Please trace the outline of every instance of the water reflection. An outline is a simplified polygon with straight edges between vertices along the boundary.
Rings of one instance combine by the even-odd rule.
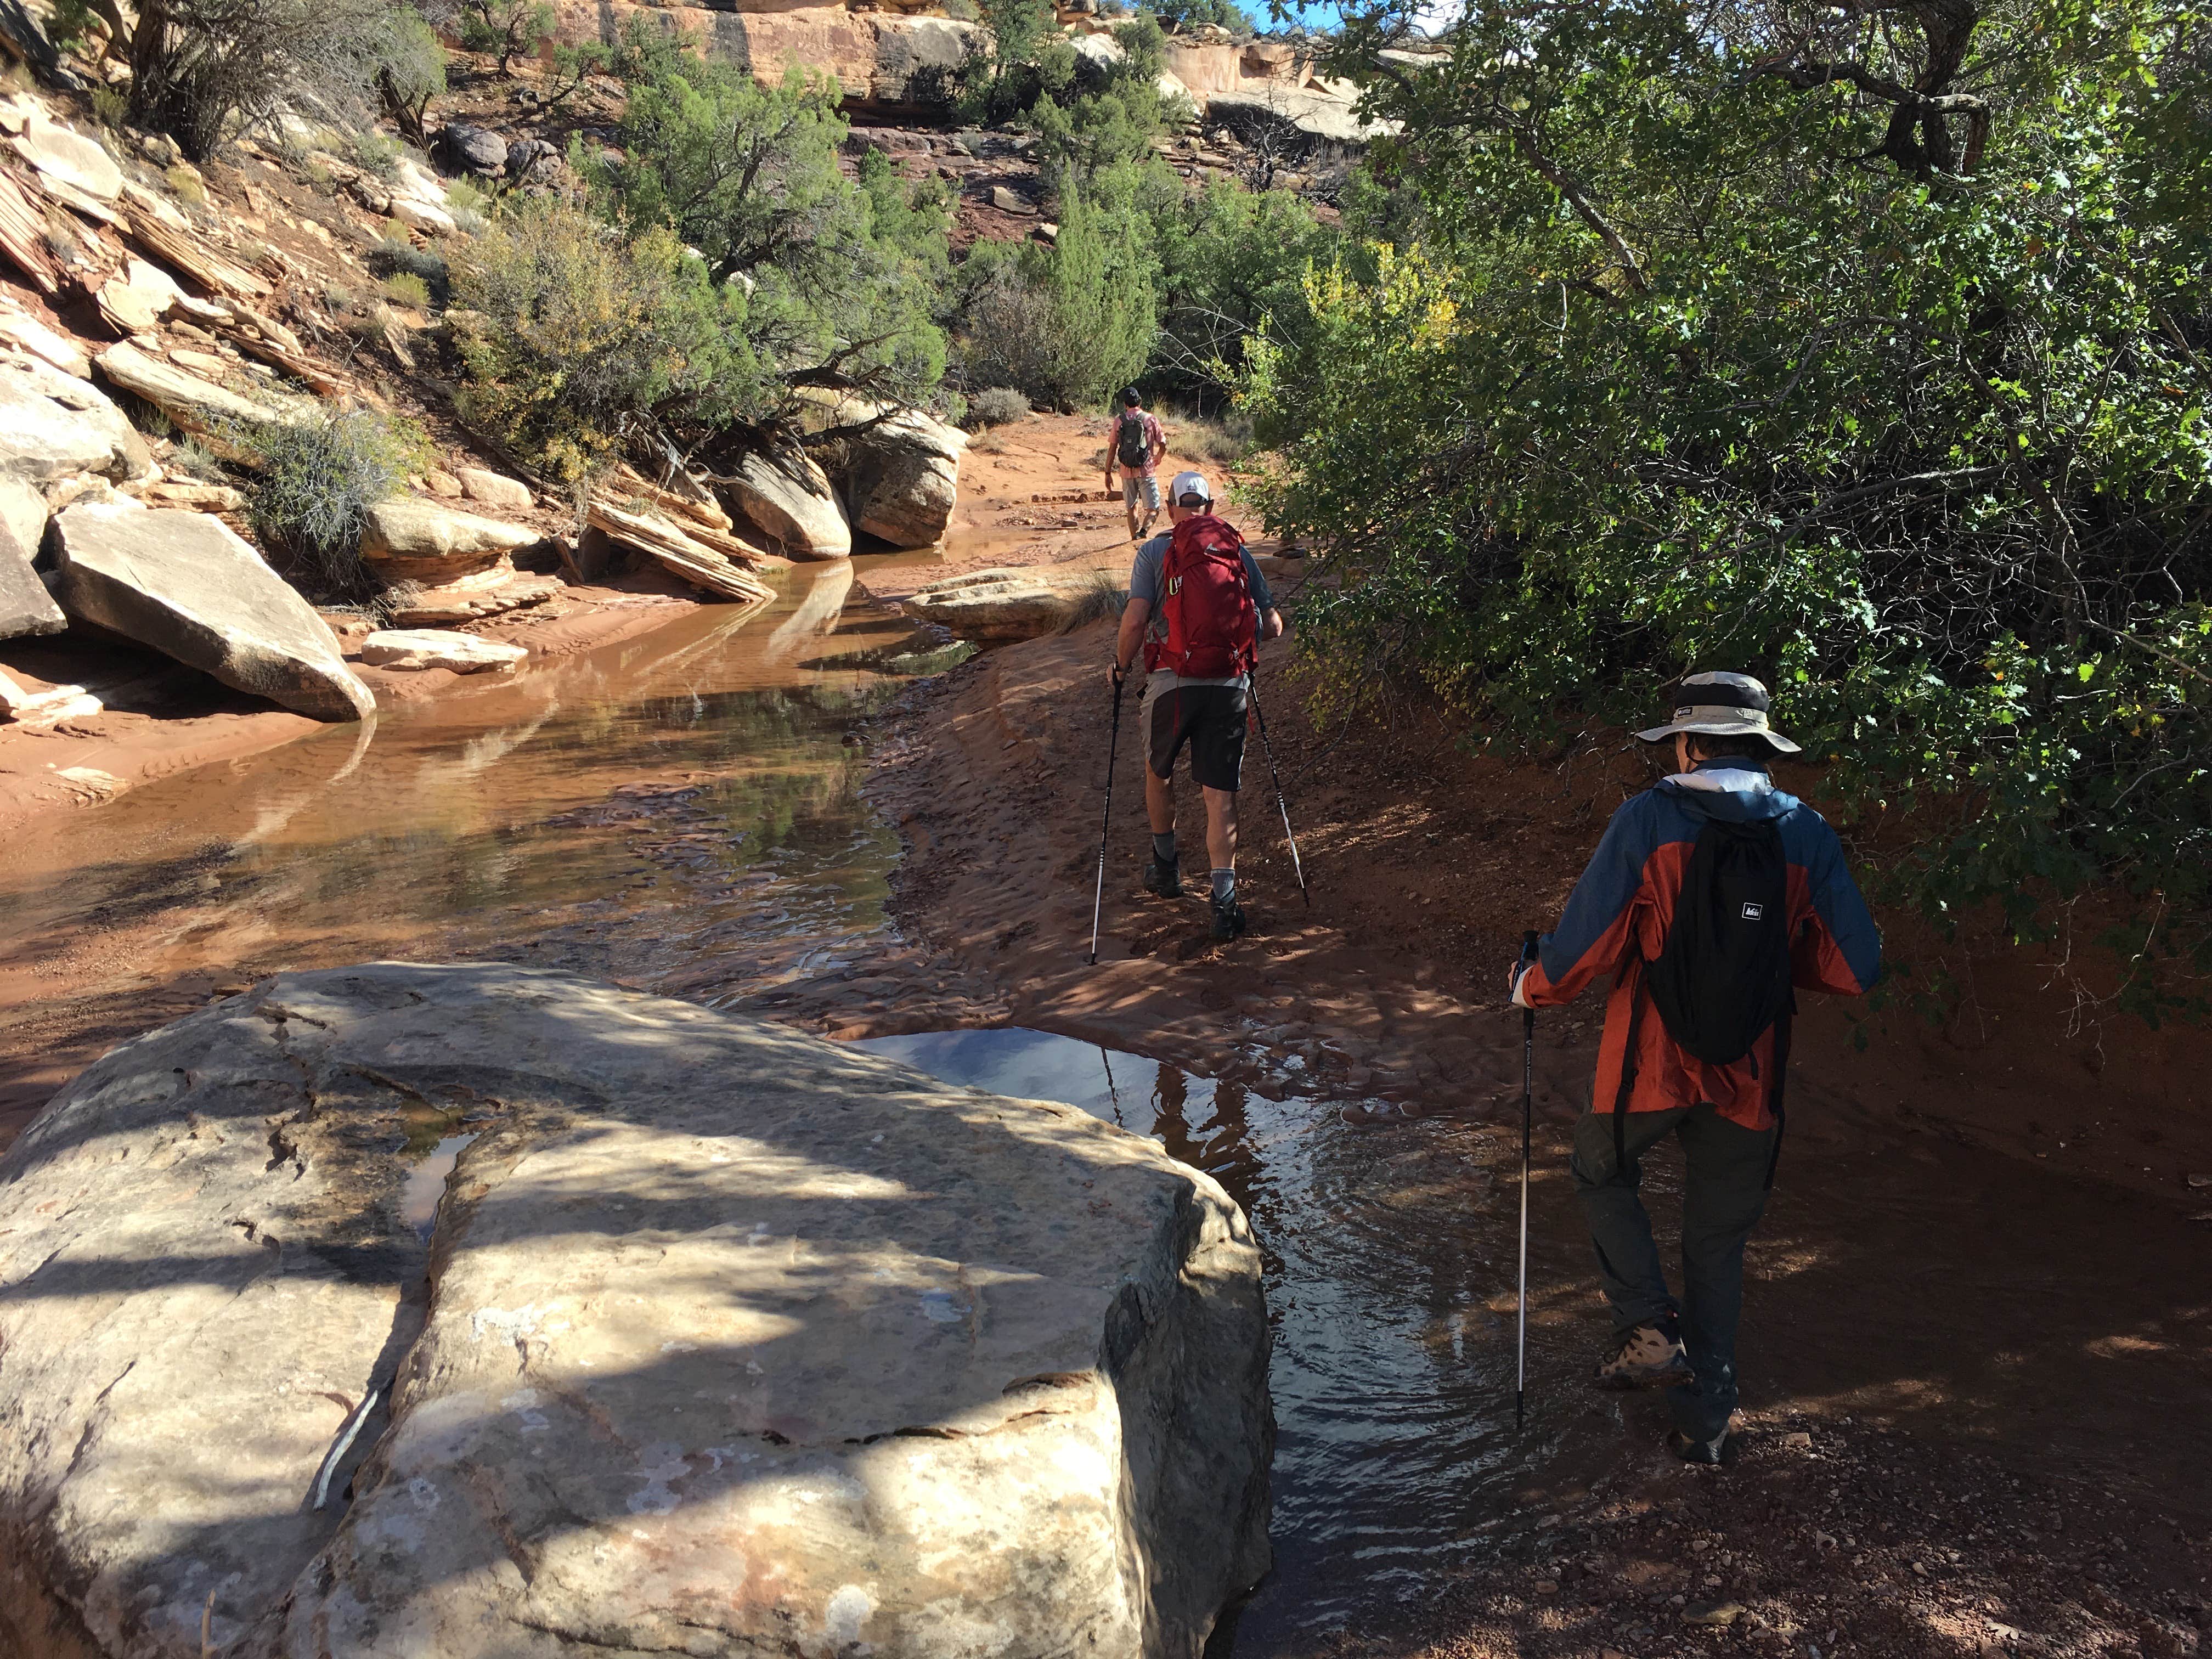
[[[1304,1099],[1275,1100],[1152,1060],[1042,1031],[1012,1029],[892,1036],[859,1043],[948,1081],[1015,1097],[1060,1100],[1158,1139],[1176,1158],[1212,1174],[1248,1212],[1262,1246],[1277,1343],[1270,1376],[1279,1430],[1274,1478],[1276,1571],[1215,1647],[1242,1656],[1301,1652],[1377,1610],[1419,1598],[1429,1578],[1480,1546],[1486,1525],[1510,1509],[1512,1486],[1545,1449],[1539,1430],[1519,1445],[1510,1442],[1511,1362],[1510,1298],[1516,1234],[1511,1183],[1492,1175],[1517,1155],[1517,1142],[1471,1126],[1443,1126],[1417,1141],[1348,1132],[1331,1109]]]

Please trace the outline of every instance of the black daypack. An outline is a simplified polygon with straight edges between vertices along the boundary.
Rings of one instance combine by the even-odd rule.
[[[1123,466],[1134,469],[1143,467],[1149,459],[1150,445],[1145,420],[1140,413],[1124,413],[1120,419],[1116,443],[1117,459]]]
[[[1692,1055],[1715,1065],[1733,1064],[1749,1054],[1759,1037],[1792,1008],[1792,969],[1787,917],[1788,867],[1779,831],[1771,820],[1740,823],[1708,819],[1695,842],[1662,950],[1646,967],[1646,981],[1654,1005],[1674,1042]]]

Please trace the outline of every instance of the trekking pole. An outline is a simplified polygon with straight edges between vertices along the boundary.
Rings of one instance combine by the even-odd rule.
[[[1087,965],[1097,965],[1097,945],[1103,907],[1103,890],[1107,857],[1115,762],[1118,747],[1118,730],[1123,685],[1123,676],[1117,672],[1113,678],[1113,708],[1109,741],[1109,750],[1094,902],[1094,923]]]
[[[1310,893],[1303,873],[1302,863],[1288,815],[1286,804],[1274,761],[1256,688],[1256,663],[1248,676],[1249,695],[1278,803],[1296,875],[1306,908],[1310,908]]]
[[[1517,1350],[1516,1354],[1516,1425],[1517,1432],[1523,1426],[1525,1397],[1528,1260],[1533,1097],[1533,1068],[1534,1010],[1523,1008],[1524,1066],[1518,1281],[1516,1301]],[[1525,932],[1521,959],[1524,971],[1534,958],[1539,935],[1534,929]]]

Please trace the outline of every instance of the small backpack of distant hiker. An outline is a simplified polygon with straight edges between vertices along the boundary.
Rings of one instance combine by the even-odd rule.
[[[1125,411],[1119,418],[1116,441],[1117,459],[1124,467],[1139,469],[1147,464],[1150,453],[1149,437],[1146,418],[1140,411]]]
[[[1161,612],[1167,636],[1149,648],[1148,670],[1168,669],[1186,678],[1227,679],[1249,672],[1257,660],[1258,614],[1245,573],[1242,537],[1234,527],[1212,514],[1189,517],[1175,527],[1163,564]]]
[[[1694,842],[1662,949],[1645,969],[1652,1001],[1674,1042],[1697,1058],[1718,1065],[1734,1064],[1750,1053],[1759,1036],[1793,1008],[1792,969],[1787,918],[1788,866],[1778,829],[1772,821],[1731,823],[1709,818]]]

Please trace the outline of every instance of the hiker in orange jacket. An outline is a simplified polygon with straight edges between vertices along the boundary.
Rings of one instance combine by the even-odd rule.
[[[1870,988],[1881,975],[1881,939],[1831,829],[1814,809],[1775,787],[1766,769],[1771,756],[1799,748],[1770,727],[1766,689],[1750,676],[1714,672],[1684,680],[1669,720],[1638,738],[1674,743],[1678,771],[1618,808],[1556,931],[1540,940],[1534,963],[1513,969],[1512,1000],[1524,1008],[1566,1004],[1603,974],[1613,975],[1590,1107],[1576,1128],[1571,1173],[1590,1226],[1615,1334],[1595,1379],[1602,1386],[1669,1385],[1673,1449],[1685,1462],[1718,1463],[1739,1392],[1734,1362],[1745,1243],[1762,1212],[1778,1152],[1793,988],[1854,996]],[[1700,844],[1771,824],[1773,890],[1784,912],[1775,951],[1777,1010],[1740,1057],[1720,1064],[1692,1053],[1658,1011],[1654,971],[1682,972],[1682,953],[1663,958],[1688,882],[1705,882],[1695,936],[1704,939],[1714,880],[1698,863]],[[1639,1194],[1640,1157],[1671,1133],[1684,1146],[1683,1297],[1671,1295]],[[1759,926],[1766,902],[1743,897],[1723,921]],[[1718,1012],[1743,1018],[1744,1000],[1735,988],[1708,986],[1731,999]],[[1657,993],[1672,996],[1676,979],[1662,978]]]

